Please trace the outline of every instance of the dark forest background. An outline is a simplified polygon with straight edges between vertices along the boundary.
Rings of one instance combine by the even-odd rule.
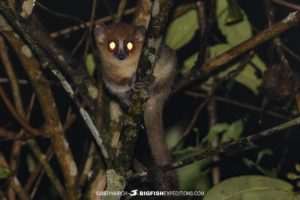
[[[242,176],[239,183],[230,182],[220,186],[234,193],[235,189],[239,191],[238,185],[250,184],[254,189],[259,186],[252,182],[254,174],[275,179],[260,181],[264,185],[269,185],[276,188],[275,193],[286,186],[287,192],[277,196],[290,198],[300,185],[299,176],[299,127],[288,124],[279,132],[269,137],[262,137],[257,140],[238,143],[223,151],[219,149],[218,154],[209,154],[199,161],[194,161],[190,158],[223,144],[236,141],[290,121],[298,117],[300,102],[298,95],[300,54],[299,39],[299,25],[295,25],[279,35],[276,40],[270,37],[267,41],[219,67],[207,76],[192,82],[172,94],[167,101],[164,110],[164,122],[168,144],[176,161],[186,159],[192,162],[177,169],[180,190],[205,191],[208,200],[222,198],[217,190],[209,193],[216,184],[234,177]],[[105,190],[104,184],[109,185],[105,180],[103,159],[101,152],[78,110],[78,106],[69,96],[51,69],[36,68],[45,76],[43,81],[34,79],[28,72],[34,65],[29,61],[23,61],[18,49],[22,49],[13,38],[13,33],[6,32],[4,23],[0,20],[1,53],[0,64],[0,199],[76,199],[80,198],[95,199],[95,190]],[[4,4],[11,2],[16,6],[12,10],[21,22],[25,30],[17,30],[1,9],[0,14],[27,45],[36,56],[37,52],[29,45],[22,32],[31,35],[48,57],[55,61],[59,69],[73,88],[81,106],[89,112],[100,133],[104,133],[104,144],[109,146],[115,133],[122,133],[123,115],[119,110],[116,119],[114,112],[116,105],[111,103],[112,98],[106,90],[101,91],[100,64],[90,26],[64,33],[60,31],[70,27],[78,27],[80,23],[101,20],[107,24],[113,23],[114,16],[120,8],[120,2],[126,3],[121,21],[131,23],[134,18],[134,9],[139,1],[125,1],[43,0],[36,1],[32,13],[21,19],[22,5],[25,2],[21,1],[4,1]],[[279,0],[201,0],[197,1],[189,0],[179,1],[175,0],[164,32],[166,43],[175,50],[178,58],[178,77],[174,84],[174,88],[183,80],[189,78],[190,72],[202,66],[195,66],[198,51],[203,38],[199,24],[199,5],[204,5],[204,15],[215,14],[212,20],[206,19],[205,26],[212,26],[205,40],[206,53],[203,57],[207,61],[266,29],[273,24],[285,18],[291,13],[300,9],[300,1],[294,0],[283,1]],[[151,169],[153,162],[144,127],[140,124],[131,167],[134,173]],[[59,116],[58,123],[63,126],[61,140],[51,135],[51,120],[46,121],[50,114],[42,108],[47,101],[41,101],[37,90],[44,90],[38,87],[45,84],[51,93]],[[129,192],[134,189],[145,190],[154,190],[150,175],[127,180],[125,190]],[[103,100],[96,100],[82,93],[86,88],[79,88],[83,85],[89,86],[91,80]],[[57,51],[52,51],[51,40],[38,40],[36,34],[31,33],[40,30],[53,39],[59,47]],[[10,63],[19,89],[19,96],[15,94],[12,77],[8,75],[7,63]],[[62,167],[63,163],[70,164],[70,159],[75,163],[78,173],[75,178],[67,173],[73,167]],[[59,63],[55,58],[55,52],[60,53],[62,48],[65,52],[64,58],[70,58],[72,62]],[[109,190],[120,190],[122,183],[115,187],[109,186]],[[81,72],[86,77],[76,82]],[[24,110],[18,108],[18,96]],[[42,64],[40,56],[33,59]],[[71,70],[63,70],[66,65],[71,66]],[[95,8],[95,14],[91,20],[92,9]],[[69,146],[64,150],[58,150],[64,145]],[[109,153],[114,152],[113,148],[108,147]],[[111,175],[116,180],[120,175]],[[223,9],[213,8],[215,4]],[[260,196],[251,199],[264,199]],[[277,184],[278,179],[285,181]],[[266,195],[265,199],[273,198]],[[7,101],[11,103],[11,110]],[[283,184],[290,184],[291,188]],[[253,175],[246,178],[244,175]],[[92,109],[90,105],[97,107]],[[89,165],[87,161],[94,163]]]

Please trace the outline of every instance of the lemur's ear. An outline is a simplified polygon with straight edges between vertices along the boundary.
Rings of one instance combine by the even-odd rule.
[[[94,33],[96,41],[101,42],[99,43],[103,43],[105,39],[106,26],[104,24],[100,23],[98,25],[97,23],[94,29]]]
[[[143,26],[138,26],[136,29],[136,37],[138,41],[140,41],[144,40],[145,34],[146,32],[146,28]]]

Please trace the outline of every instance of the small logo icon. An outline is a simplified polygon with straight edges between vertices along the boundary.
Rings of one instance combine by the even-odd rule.
[[[135,190],[131,190],[129,194],[131,196],[136,196],[138,194],[138,190],[137,189]]]

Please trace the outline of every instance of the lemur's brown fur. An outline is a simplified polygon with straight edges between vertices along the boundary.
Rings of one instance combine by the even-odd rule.
[[[144,36],[145,28],[122,23],[106,26],[101,24],[96,26],[95,31],[95,37],[98,48],[99,49],[102,66],[103,79],[107,88],[122,101],[126,104],[128,100],[127,93],[132,87],[132,80],[135,74],[141,52]],[[171,88],[175,74],[176,58],[175,54],[171,49],[164,45],[162,45],[158,60],[155,65],[153,72],[155,79],[154,85],[149,98],[145,104],[144,119],[148,137],[149,144],[153,155],[156,166],[161,169],[162,167],[172,163],[172,158],[167,146],[164,134],[162,114],[164,103],[171,91]],[[176,178],[170,173],[166,173],[161,170],[156,177],[157,185],[159,189],[175,189],[170,182],[174,182]],[[129,50],[126,45],[129,43],[133,44],[133,48]],[[110,48],[110,42],[114,42],[114,49]]]

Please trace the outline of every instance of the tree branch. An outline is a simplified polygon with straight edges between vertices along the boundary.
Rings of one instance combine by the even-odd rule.
[[[157,0],[153,2],[151,16],[148,29],[146,33],[136,73],[136,81],[144,83],[144,86],[147,87],[145,84],[147,81],[153,79],[152,74],[152,70],[156,62],[157,57],[159,53],[163,35],[166,25],[170,10],[172,8],[173,2],[172,0]],[[129,169],[132,159],[134,149],[137,137],[138,130],[138,126],[141,120],[143,112],[143,107],[148,97],[148,93],[146,88],[139,91],[131,91],[131,97],[133,102],[129,109],[129,114],[124,121],[124,131],[121,137],[121,145],[120,154],[116,156],[119,164],[125,169]]]
[[[222,153],[227,153],[239,150],[240,149],[246,145],[247,143],[254,142],[261,139],[274,135],[284,130],[300,124],[300,117],[298,117],[292,120],[281,124],[269,129],[263,131],[256,134],[253,134],[247,137],[241,138],[231,142],[227,142],[222,144],[215,148],[208,149],[197,155],[180,161],[174,163],[170,166],[168,166],[164,169],[168,170],[172,170],[183,167],[185,166],[212,156],[215,155]]]
[[[180,81],[175,87],[175,91],[179,90],[195,81],[206,77],[213,72],[219,69],[226,64],[241,55],[249,51],[263,43],[269,40],[286,31],[292,27],[298,24],[300,20],[300,11],[295,11],[297,12],[290,13],[286,18],[254,36],[243,42],[239,44],[227,51],[213,58],[206,61],[202,67],[198,70],[194,70],[185,78]]]

